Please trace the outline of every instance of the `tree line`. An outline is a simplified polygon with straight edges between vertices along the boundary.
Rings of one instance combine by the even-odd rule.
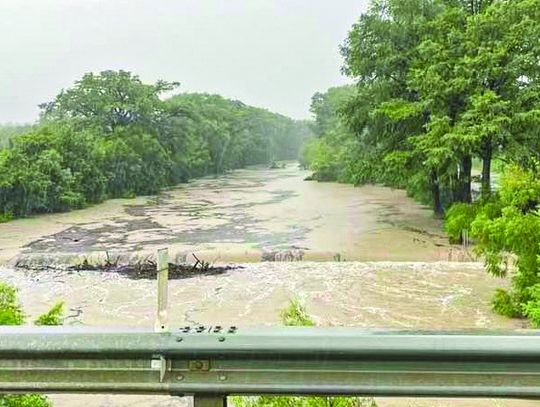
[[[70,88],[60,92],[53,101],[41,105],[40,122],[24,132],[10,138],[8,148],[0,149],[0,216],[5,219],[37,213],[60,211],[83,207],[110,198],[156,193],[163,187],[186,181],[194,177],[220,173],[252,164],[267,164],[272,161],[296,158],[303,140],[311,134],[305,123],[233,100],[229,100],[217,95],[199,94],[181,94],[163,99],[163,94],[174,91],[179,84],[162,81],[151,84],[143,83],[137,76],[125,71],[107,71],[97,74],[86,74]]]
[[[488,271],[497,276],[512,275],[512,291],[497,291],[493,305],[498,312],[513,316],[527,316],[540,327],[540,221],[538,205],[540,201],[540,7],[540,0],[372,0],[368,9],[352,27],[341,49],[344,60],[343,71],[354,81],[353,85],[335,88],[313,95],[311,109],[315,117],[313,129],[317,137],[307,143],[302,152],[302,162],[314,171],[314,179],[335,180],[357,184],[378,183],[406,189],[411,196],[431,206],[436,216],[445,216],[447,231],[452,240],[459,241],[465,228],[476,243],[476,249],[485,259]],[[501,177],[496,184],[492,179],[494,162]]]
[[[16,135],[22,134],[30,130],[31,125],[7,124],[0,124],[0,149],[10,147],[10,142]]]

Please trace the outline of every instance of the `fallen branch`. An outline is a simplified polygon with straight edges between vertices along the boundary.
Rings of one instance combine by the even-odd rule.
[[[86,259],[78,265],[66,267],[55,267],[48,265],[18,265],[19,268],[36,271],[61,269],[71,271],[93,271],[107,273],[117,273],[132,279],[155,279],[157,275],[157,266],[155,262],[147,258],[141,261],[129,264],[119,264],[117,260],[113,262],[108,257],[103,264],[92,264]],[[244,268],[238,265],[214,266],[207,262],[199,260],[195,255],[197,261],[194,265],[190,264],[182,264],[168,263],[169,279],[181,279],[190,278],[202,275],[219,275],[231,270]]]

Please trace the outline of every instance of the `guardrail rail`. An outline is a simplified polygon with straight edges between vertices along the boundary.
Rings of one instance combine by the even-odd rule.
[[[417,332],[368,330],[349,328],[263,328],[239,329],[235,327],[172,327],[167,333],[133,329],[100,329],[57,327],[0,327],[0,393],[34,392],[47,393],[59,392],[194,395],[196,406],[223,406],[228,395],[256,395],[265,394],[286,395],[417,396],[520,398],[540,398],[540,331],[496,332]]]

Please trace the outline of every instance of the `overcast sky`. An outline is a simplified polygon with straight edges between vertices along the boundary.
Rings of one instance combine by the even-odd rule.
[[[160,79],[181,81],[181,90],[217,93],[297,118],[309,117],[309,99],[315,91],[348,82],[340,73],[341,61],[339,47],[352,24],[366,7],[365,0],[0,0],[0,122],[28,122],[37,119],[37,104],[52,99],[61,88],[68,87],[86,72],[110,69],[126,69],[138,74],[145,82]]]

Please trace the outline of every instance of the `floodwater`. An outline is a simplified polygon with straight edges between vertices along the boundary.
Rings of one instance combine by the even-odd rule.
[[[170,325],[209,324],[246,326],[280,324],[280,312],[294,296],[300,298],[317,325],[426,329],[523,328],[523,322],[497,316],[490,311],[490,298],[495,288],[507,286],[506,281],[490,277],[466,250],[448,245],[438,220],[433,219],[429,210],[417,204],[400,191],[378,186],[354,187],[346,185],[302,181],[307,174],[291,164],[283,169],[252,168],[238,171],[219,178],[204,178],[169,190],[158,196],[124,200],[113,200],[84,210],[19,220],[0,225],[0,279],[16,286],[30,321],[59,299],[65,301],[67,312],[65,324],[153,326],[156,300],[155,281],[129,279],[119,274],[42,268],[38,265],[72,263],[104,257],[125,259],[150,255],[158,248],[167,247],[175,260],[193,261],[193,254],[206,261],[220,263],[241,263],[244,267],[219,275],[205,275],[169,282]],[[53,395],[56,406],[177,406],[186,404],[185,400],[166,397]],[[379,399],[379,407],[402,406],[470,406],[470,400],[445,400]],[[532,406],[534,402],[475,400],[474,406]],[[24,270],[13,267],[16,262],[34,265],[34,269]]]
[[[73,261],[83,256],[103,256],[105,252],[115,256],[128,256],[152,254],[158,247],[169,247],[171,253],[180,259],[190,260],[192,252],[209,262],[245,262],[260,261],[263,257],[291,250],[302,250],[304,260],[407,261],[455,260],[460,258],[459,251],[449,246],[440,228],[440,221],[434,220],[429,209],[417,204],[402,191],[378,186],[366,186],[355,188],[349,185],[302,181],[308,173],[299,169],[296,164],[289,164],[286,168],[273,170],[260,167],[240,170],[218,178],[203,178],[166,191],[158,196],[137,198],[132,200],[114,200],[83,210],[19,220],[0,225],[0,261],[10,261],[19,256],[43,259],[52,256]]]
[[[489,302],[493,289],[506,285],[500,280],[488,278],[480,263],[437,262],[433,263],[379,262],[271,262],[267,263],[247,263],[243,269],[230,271],[225,274],[169,281],[169,319],[172,326],[195,324],[229,326],[280,325],[280,310],[286,307],[291,298],[299,297],[306,307],[312,319],[320,326],[349,326],[449,330],[455,329],[524,328],[522,322],[495,315],[490,311]],[[108,325],[153,326],[156,300],[156,282],[149,280],[131,280],[117,274],[96,272],[32,271],[0,269],[3,280],[13,284],[20,289],[20,297],[31,320],[59,299],[66,301],[67,313],[66,325]],[[52,399],[56,406],[100,407],[105,406],[186,406],[185,399],[167,397],[85,396],[53,395]],[[470,406],[470,400],[454,400],[376,399],[379,407],[423,407]],[[535,403],[526,401],[474,400],[474,406],[481,407],[501,406],[532,407]]]

